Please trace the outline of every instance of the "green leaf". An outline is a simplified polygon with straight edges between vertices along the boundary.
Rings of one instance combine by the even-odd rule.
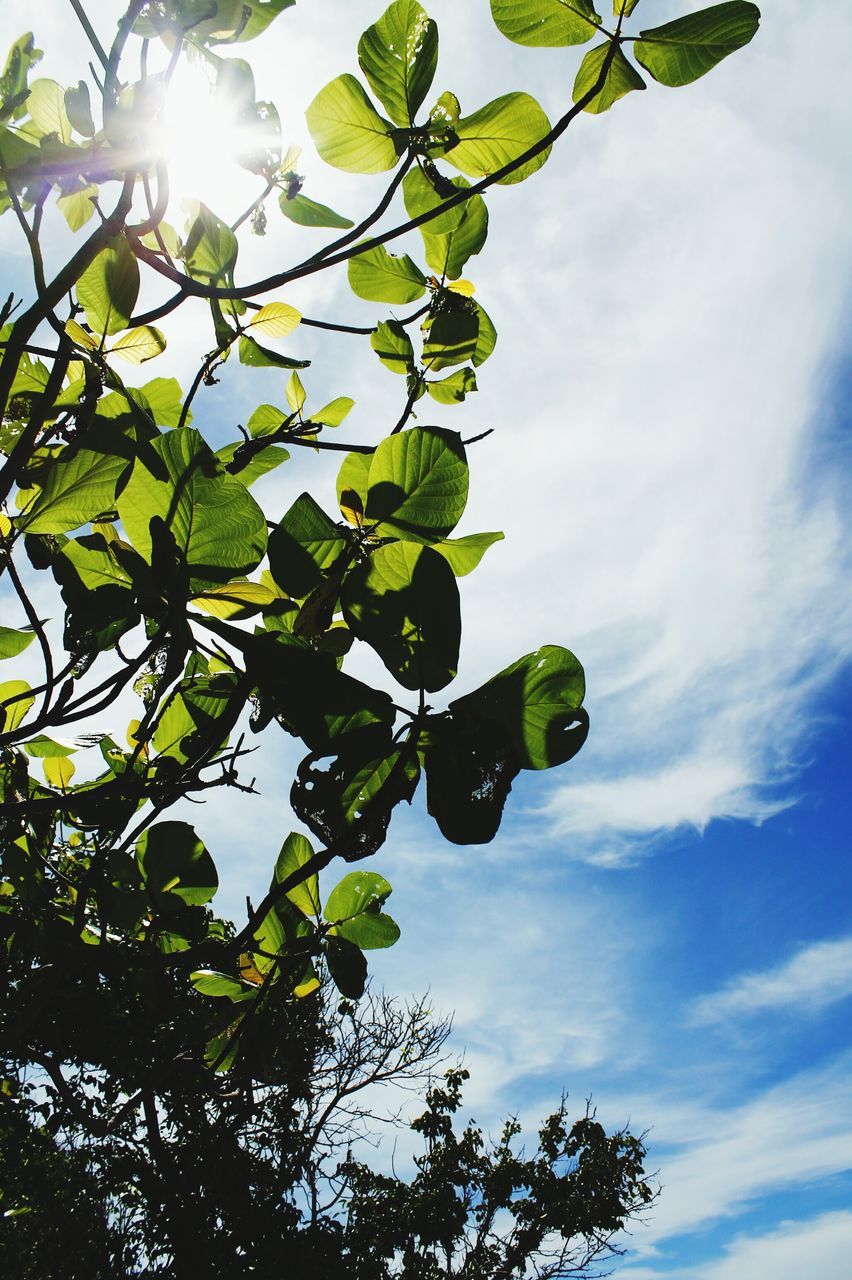
[[[265,31],[274,19],[294,4],[297,0],[240,0],[233,7],[235,11],[234,18],[230,25],[231,29],[225,32],[217,31],[210,40],[211,43],[245,42],[254,39]],[[229,8],[219,0],[219,11]],[[209,3],[204,3],[201,9],[209,13]]]
[[[348,415],[355,403],[350,397],[337,397],[321,409],[311,412],[310,417],[312,422],[334,428],[340,425]]]
[[[251,415],[247,424],[248,431],[252,437],[256,438],[272,434],[280,428],[288,416],[285,412],[275,406],[268,404],[261,404]],[[294,373],[290,379],[299,377]]]
[[[35,637],[34,631],[30,628],[19,630],[0,625],[0,661],[16,656],[25,650],[32,642]]]
[[[396,303],[408,303],[423,296],[426,285],[426,278],[408,255],[396,256],[389,253],[383,246],[379,245],[350,259],[348,263],[348,277],[350,286],[356,295],[366,300]]]
[[[458,370],[441,380],[427,382],[426,389],[430,396],[439,403],[446,404],[452,404],[464,401],[466,395],[477,390],[475,373],[471,368],[467,367]]]
[[[139,365],[161,354],[166,348],[166,340],[162,332],[150,324],[128,330],[110,347],[110,354],[117,355],[135,365]]]
[[[403,127],[414,124],[416,114],[428,93],[436,70],[438,51],[438,27],[415,0],[395,0],[379,20],[362,35],[358,47],[359,63],[373,91],[380,100],[394,123]]]
[[[201,994],[213,997],[226,997],[235,1003],[255,999],[257,994],[256,989],[248,987],[239,980],[227,974],[214,970],[197,970],[189,974],[190,981],[195,990]]]
[[[126,459],[94,452],[86,449],[79,449],[67,458],[62,454],[48,472],[45,483],[32,505],[20,518],[22,526],[30,533],[63,533],[78,527],[115,507],[117,483],[128,466]]]
[[[45,735],[39,735],[22,745],[27,755],[36,758],[66,757],[76,753],[78,748],[71,742],[57,740]]]
[[[609,66],[603,87],[583,110],[591,114],[600,114],[610,109],[613,104],[633,90],[642,90],[646,88],[645,82],[618,47]],[[573,88],[572,100],[576,103],[592,89],[600,77],[603,65],[611,45],[606,43],[591,50],[586,54],[580,67]]]
[[[537,101],[526,93],[510,93],[492,101],[473,114],[459,120],[454,129],[458,142],[445,152],[446,161],[469,176],[479,178],[492,174],[517,159],[550,132],[550,122]],[[505,185],[523,181],[543,165],[551,152],[549,146],[513,172],[498,180]]]
[[[273,885],[282,883],[292,874],[307,864],[314,855],[314,850],[309,840],[301,834],[291,832],[284,841],[275,866]],[[308,916],[319,917],[321,908],[317,873],[313,873],[287,892],[286,896],[298,909]]]
[[[370,339],[371,345],[384,365],[394,373],[407,374],[414,367],[414,348],[404,327],[396,319],[378,324]]]
[[[229,472],[248,489],[256,480],[267,474],[289,459],[290,455],[288,450],[282,446],[270,445],[249,459],[245,465],[239,465],[237,469]],[[216,451],[216,456],[227,470],[244,443],[240,441],[226,445]]]
[[[183,680],[170,696],[159,715],[152,740],[157,753],[185,763],[196,751],[200,742],[206,752],[212,747],[217,750],[227,742],[227,730],[222,727],[216,728],[216,722],[228,712],[234,695],[235,677],[229,673],[218,674]]]
[[[246,334],[239,338],[238,349],[239,359],[242,364],[251,367],[276,367],[290,369],[304,368],[310,366],[310,361],[297,359],[285,356],[262,345]]]
[[[152,825],[140,836],[136,846],[137,861],[146,889],[153,894],[172,894],[188,905],[204,905],[212,899],[218,887],[218,877],[213,860],[192,826],[184,822],[164,821]]]
[[[30,693],[31,687],[28,682],[21,680],[14,680],[0,683],[0,732],[9,733],[19,726],[34,703],[35,697]],[[17,699],[6,706],[2,705],[12,698]]]
[[[92,138],[95,133],[95,127],[91,112],[90,96],[87,84],[81,80],[76,86],[66,89],[64,95],[64,105],[67,117],[70,123],[77,132],[85,137]]]
[[[169,428],[176,428],[180,420],[183,399],[182,390],[176,378],[156,378],[144,384],[140,389],[157,425]],[[188,415],[187,426],[192,416]]]
[[[325,941],[325,954],[329,972],[338,989],[345,998],[358,1000],[364,992],[367,972],[367,963],[360,949],[347,939],[339,936],[328,936]]]
[[[115,541],[108,542],[99,532],[69,540],[62,548],[61,555],[72,564],[81,583],[89,590],[94,591],[104,586],[119,587],[130,589],[133,581],[116,553],[119,548],[128,549],[127,544]]]
[[[642,31],[633,49],[637,60],[659,82],[670,87],[678,87],[695,81],[732,53],[749,43],[758,30],[761,14],[756,5],[745,0],[730,0],[657,27]]]
[[[268,550],[270,569],[275,582],[294,599],[303,599],[323,581],[323,574],[351,544],[351,535],[332,521],[308,493],[303,493],[296,500],[270,535]]]
[[[497,332],[489,316],[480,304],[474,303],[476,313],[478,321],[478,331],[476,345],[471,359],[474,366],[478,367],[486,361],[492,353],[495,347],[497,339]]]
[[[454,843],[464,845],[489,843],[498,831],[505,803],[520,767],[510,746],[490,724],[469,719],[458,722],[451,717],[441,716],[429,718],[424,757],[427,787],[427,811],[436,821],[443,836]]]
[[[347,939],[362,950],[387,948],[395,944],[400,936],[400,928],[388,914],[367,912],[360,915],[354,919],[334,926],[334,934]]]
[[[430,692],[444,688],[457,674],[461,630],[460,601],[454,575],[446,560],[427,547],[405,542],[399,542],[379,548],[346,578],[341,600],[345,620],[355,635],[370,644],[397,681],[409,690],[425,689]]]
[[[591,38],[601,20],[589,0],[491,0],[492,16],[498,28],[508,39],[527,47],[560,47],[585,43]]]
[[[628,17],[632,14],[637,5],[640,0],[613,0],[613,16],[617,17],[621,15]]]
[[[450,308],[441,310],[424,320],[423,329],[427,336],[423,351],[423,361],[429,370],[436,371],[470,360],[476,368],[486,361],[496,346],[497,333],[489,317],[482,307],[471,299],[462,299],[456,295],[444,293],[440,300],[444,308],[452,298]]]
[[[390,737],[389,727],[396,716],[388,693],[374,689],[338,670],[333,659],[316,652],[306,641],[282,631],[255,636],[246,652],[246,661],[262,698],[287,731],[299,736],[312,751],[327,752],[345,743],[367,739],[371,743],[377,738],[383,742]]]
[[[99,188],[94,184],[88,184],[60,196],[57,200],[57,207],[63,215],[70,230],[77,231],[90,220],[94,212],[93,198],[97,197]]]
[[[140,284],[139,268],[135,257],[124,236],[117,236],[95,258],[78,279],[76,287],[77,299],[84,308],[89,326],[96,334],[114,334],[126,328],[138,296]]]
[[[364,871],[356,871],[348,874],[334,887],[329,895],[324,912],[324,918],[331,923],[339,923],[368,911],[378,911],[392,893],[392,886],[384,877],[374,872]]]
[[[479,337],[479,317],[475,305],[467,305],[441,311],[424,321],[423,328],[426,338],[423,349],[423,362],[427,370],[434,372],[475,359]]]
[[[76,770],[74,763],[68,757],[64,756],[48,756],[43,759],[43,769],[46,781],[51,786],[64,792],[69,786]]]
[[[433,427],[415,427],[391,436],[381,441],[372,457],[368,476],[369,484],[365,511],[368,520],[378,522],[378,536],[398,536],[414,542],[436,542],[448,536],[463,515],[468,493],[468,468],[461,438],[457,433]]]
[[[410,219],[415,219],[440,207],[458,191],[471,185],[463,178],[449,178],[432,169],[440,191],[436,189],[426,172],[421,167],[414,167],[406,174],[402,185],[405,208]],[[461,203],[430,219],[425,228],[432,235],[445,234],[454,230],[462,219],[466,204]]]
[[[343,513],[351,523],[361,524],[364,511],[369,480],[369,472],[372,459],[371,455],[353,452],[346,456],[337,477],[337,497]],[[358,514],[358,520],[352,520],[346,511]]]
[[[119,514],[127,534],[137,551],[150,562],[152,543],[149,525],[153,516],[164,521],[187,560],[192,582],[201,586],[249,573],[260,561],[266,549],[266,522],[262,511],[237,479],[227,474],[194,427],[158,437],[149,447],[163,463],[164,477],[154,476],[139,458],[118,501]]]
[[[399,153],[392,137],[393,125],[378,114],[358,81],[352,75],[344,74],[325,86],[316,96],[306,111],[307,123],[319,155],[329,164],[344,171],[367,174],[382,172],[395,167]]]
[[[182,253],[187,272],[194,279],[207,284],[224,285],[229,284],[238,255],[238,242],[236,236],[225,223],[203,204],[199,204],[197,213],[189,228]]]
[[[586,737],[588,721],[581,709],[585,688],[583,668],[571,652],[558,646],[544,646],[533,653],[524,656],[473,693],[451,703],[449,709],[454,719],[463,724],[489,725],[510,744],[513,757],[522,769],[543,769],[566,762],[580,749]]]
[[[67,145],[72,142],[72,130],[65,103],[65,94],[61,86],[51,79],[39,79],[32,82],[26,105],[33,122],[42,135],[55,135],[59,142]]]
[[[468,200],[461,208],[461,214],[457,227],[446,233],[434,234],[432,222],[420,227],[424,242],[427,263],[439,277],[454,280],[459,278],[468,260],[481,251],[488,234],[488,212],[486,204],[482,197],[478,195]],[[464,179],[458,179],[456,183],[468,185]]]
[[[31,68],[42,58],[42,51],[35,48],[33,34],[29,32],[21,36],[11,45],[0,81],[0,119],[19,118],[26,114],[27,79]]]
[[[445,540],[434,545],[434,550],[444,557],[457,577],[465,576],[476,568],[487,550],[498,541],[503,540],[504,535],[501,531],[468,535],[456,540]]]
[[[290,221],[303,226],[342,229],[348,229],[355,225],[351,220],[337,213],[328,207],[299,193],[291,197],[285,190],[279,194],[279,205],[282,212]]]

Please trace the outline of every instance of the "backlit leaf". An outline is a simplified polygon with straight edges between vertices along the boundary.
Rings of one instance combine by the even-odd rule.
[[[529,47],[557,47],[582,44],[591,38],[600,19],[589,0],[491,0],[492,15],[499,30],[512,41]]]
[[[428,16],[416,0],[394,0],[383,16],[362,35],[358,47],[359,63],[373,91],[380,100],[394,123],[404,127],[414,123],[415,117],[431,85],[437,64],[438,48],[437,25]]]
[[[212,858],[193,828],[188,823],[173,821],[162,821],[151,826],[140,836],[136,846],[137,861],[146,889],[154,895],[169,894],[177,896],[188,905],[204,905],[212,899],[218,887],[218,877]]]
[[[278,337],[285,337],[294,331],[298,326],[301,320],[301,314],[296,308],[281,302],[272,302],[264,305],[254,314],[249,327],[269,336]]]
[[[504,535],[501,531],[468,535],[458,539],[447,539],[434,545],[434,550],[445,558],[457,577],[465,576],[476,568],[487,550],[498,541],[503,540]]]
[[[35,632],[30,628],[19,630],[0,625],[0,660],[6,659],[16,656],[25,650],[32,642],[35,637]]]
[[[373,455],[368,475],[369,484],[366,505],[366,519],[378,522],[380,534],[399,536],[414,542],[436,542],[449,535],[463,514],[468,494],[468,468],[463,445],[457,433],[433,427],[415,427],[383,439]]]
[[[478,178],[492,174],[519,157],[550,132],[549,120],[535,99],[525,93],[510,93],[492,101],[474,113],[459,120],[453,130],[459,141],[444,153],[446,161],[467,175]],[[502,184],[513,184],[526,179],[546,162],[550,152],[550,146],[498,181]]]
[[[474,692],[451,703],[449,709],[455,719],[462,723],[490,724],[510,746],[514,760],[523,769],[545,769],[564,762],[572,757],[585,741],[588,725],[587,717],[581,709],[585,688],[583,668],[573,654],[561,647],[547,645],[521,658]]]
[[[447,686],[457,672],[461,631],[460,603],[455,578],[447,562],[430,548],[407,542],[397,542],[378,549],[347,577],[341,600],[345,619],[356,636],[372,646],[395,679],[407,689],[435,691]]]
[[[110,354],[117,355],[134,365],[138,365],[156,357],[166,349],[166,340],[162,332],[150,324],[129,330],[122,334],[110,349]]]
[[[19,726],[32,706],[35,700],[30,691],[32,687],[25,681],[19,679],[0,683],[0,732],[11,732]],[[8,702],[7,706],[2,705]],[[11,699],[15,701],[7,702]]]
[[[117,502],[121,520],[134,547],[145,558],[150,559],[152,542],[149,524],[153,516],[159,517],[171,532],[180,551],[185,554],[192,580],[202,585],[249,573],[259,562],[266,550],[266,522],[262,511],[237,479],[227,474],[194,427],[157,437],[150,447],[162,462],[166,478],[154,477],[139,458]]]
[[[140,281],[137,261],[125,238],[119,235],[103,250],[99,253],[78,279],[76,287],[77,297],[84,309],[89,327],[96,333],[114,334],[126,328],[138,296]]]
[[[367,300],[404,304],[422,297],[426,287],[426,278],[408,255],[395,256],[379,245],[350,259],[348,263],[348,277],[350,286],[356,295]]]
[[[43,767],[45,778],[49,785],[63,791],[67,790],[76,771],[75,763],[66,756],[50,756],[43,759]]]
[[[637,60],[658,82],[671,87],[678,87],[695,81],[732,53],[749,43],[758,30],[761,14],[756,5],[745,0],[730,0],[654,28],[642,31],[633,49]]]
[[[354,224],[351,220],[337,213],[328,207],[299,193],[291,197],[284,191],[279,194],[279,205],[282,212],[289,220],[302,226],[342,229],[350,229]]]
[[[273,884],[281,884],[291,875],[307,864],[314,855],[314,849],[306,837],[298,833],[291,832],[285,840],[277,859],[274,873]],[[316,917],[320,916],[321,906],[317,873],[313,873],[292,888],[288,890],[286,896],[296,907],[306,915]]]
[[[633,90],[642,90],[646,88],[645,82],[619,48],[615,51],[602,88],[584,109],[591,114],[600,114],[610,109],[613,104]],[[575,104],[590,91],[598,81],[607,55],[611,46],[607,43],[590,50],[585,56],[574,83],[572,98]]]
[[[378,114],[358,81],[352,75],[344,74],[326,85],[316,96],[306,111],[307,123],[319,155],[329,164],[344,171],[367,174],[385,171],[395,167],[399,153],[392,137],[393,125]]]

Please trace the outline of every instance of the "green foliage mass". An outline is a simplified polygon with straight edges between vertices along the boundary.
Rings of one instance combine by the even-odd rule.
[[[65,1174],[90,1205],[77,1227],[103,1241],[128,1209],[103,1171],[133,1187],[149,1226],[160,1203],[174,1266],[182,1248],[175,1215],[190,1214],[197,1241],[228,1216],[198,1161],[189,1173],[210,1201],[193,1213],[174,1188],[195,1143],[266,1202],[270,1136],[252,1146],[241,1118],[228,1157],[221,1099],[272,1084],[292,1156],[331,988],[347,1004],[364,996],[369,950],[393,946],[400,931],[386,908],[392,885],[374,869],[339,870],[379,852],[396,808],[424,784],[426,808],[447,840],[474,846],[494,838],[516,775],[566,765],[587,739],[581,662],[562,644],[546,643],[474,689],[445,695],[460,665],[463,582],[502,533],[460,530],[469,497],[472,439],[420,419],[430,401],[449,408],[466,402],[497,343],[497,329],[463,273],[487,244],[489,188],[530,179],[579,113],[600,114],[646,83],[634,62],[662,86],[686,86],[752,39],[760,18],[754,4],[733,0],[630,35],[636,0],[615,0],[611,30],[587,0],[490,0],[497,30],[524,47],[597,44],[580,59],[564,114],[553,124],[529,93],[510,89],[463,112],[454,91],[433,92],[440,47],[437,26],[416,0],[396,0],[360,37],[357,75],[341,73],[307,105],[306,118],[320,160],[346,173],[391,175],[374,211],[356,221],[321,202],[322,173],[298,174],[274,104],[258,99],[245,45],[274,35],[292,0],[132,0],[109,41],[102,43],[83,4],[73,1],[98,70],[66,88],[35,73],[42,54],[28,32],[12,45],[0,81],[0,212],[18,223],[32,261],[32,289],[0,307],[0,565],[17,608],[0,629],[0,906],[7,1110],[1,1141],[20,1147],[23,1172],[4,1231]],[[451,1136],[461,1077],[453,1076],[418,1123],[429,1151],[413,1185],[379,1179],[352,1158],[339,1167],[348,1218],[307,1214],[294,1192],[311,1160],[279,1190],[279,1231],[300,1238],[308,1274],[445,1276],[472,1216],[482,1229],[464,1274],[516,1276],[548,1232],[605,1241],[642,1199],[641,1144],[607,1138],[589,1117],[569,1133],[563,1112],[543,1137],[539,1164],[510,1154],[511,1133],[486,1157],[478,1130]],[[284,732],[302,745],[289,799],[304,832],[281,831],[268,891],[238,925],[213,915],[220,855],[173,806],[222,786],[250,805],[246,738]],[[238,163],[258,180],[256,200],[233,224],[196,200],[181,228],[168,223],[170,158],[160,143],[172,76],[184,57],[201,64],[241,128]],[[365,444],[337,439],[353,398],[315,396],[298,343],[303,324],[360,347],[370,367],[403,377],[401,414]],[[233,357],[247,369],[275,369],[287,407],[249,402],[224,442],[192,414],[197,390],[227,376]],[[280,507],[253,496],[253,483],[286,463],[302,447],[336,461],[338,510],[295,488]],[[304,316],[286,298],[289,283],[345,263],[352,294],[368,305],[361,326]],[[209,346],[187,386],[162,375],[137,384],[127,374],[160,357],[192,299],[209,311]],[[261,280],[246,281],[239,255],[247,234],[263,235],[275,210],[297,246],[303,228],[333,231]],[[571,1173],[555,1176],[559,1160],[605,1171],[613,1194],[580,1207]],[[54,203],[74,242],[66,262],[50,277],[42,238]],[[389,675],[375,688],[345,669],[358,645],[373,650]],[[69,1154],[69,1144],[109,1134],[101,1167]],[[233,1258],[262,1221],[243,1205]],[[513,1214],[519,1234],[490,1238],[502,1213]],[[124,1167],[134,1141],[146,1147],[140,1169]],[[116,739],[115,716],[131,702],[135,713]],[[143,1227],[138,1259],[157,1253]],[[390,213],[398,190],[406,216]]]

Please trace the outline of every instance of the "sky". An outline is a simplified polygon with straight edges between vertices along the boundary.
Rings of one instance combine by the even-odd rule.
[[[567,645],[586,665],[592,735],[570,766],[516,781],[498,838],[481,850],[445,845],[419,803],[397,817],[375,865],[395,886],[389,909],[403,928],[397,947],[370,960],[376,980],[400,995],[430,991],[436,1010],[455,1013],[454,1047],[471,1070],[467,1111],[495,1130],[510,1111],[532,1129],[567,1089],[579,1112],[590,1095],[606,1125],[644,1131],[662,1194],[616,1269],[622,1280],[778,1280],[849,1275],[852,1179],[852,919],[849,864],[850,584],[850,196],[852,9],[834,0],[818,22],[806,0],[769,0],[755,41],[690,88],[652,87],[571,128],[538,176],[488,197],[492,226],[484,252],[465,269],[501,335],[467,405],[421,417],[471,434],[494,430],[471,454],[472,497],[460,533],[501,527],[507,536],[463,584],[464,653],[454,697],[543,642]],[[301,146],[306,193],[353,216],[377,200],[382,178],[358,179],[327,169],[312,151],[301,112],[322,84],[355,66],[356,39],[382,5],[301,0],[251,52],[260,91],[278,102],[288,139]],[[464,111],[513,88],[535,93],[552,119],[566,109],[578,56],[573,50],[525,50],[507,43],[491,25],[486,0],[431,0],[443,41],[436,90],[459,90]],[[255,758],[260,796],[248,806],[217,798],[191,816],[224,870],[221,907],[238,912],[245,892],[262,889],[276,852],[296,750],[283,738]],[[329,349],[296,331],[291,352],[315,359],[303,380],[319,401],[350,393],[357,401],[345,439],[373,441],[397,420],[401,386],[350,339]],[[222,440],[262,399],[283,400],[275,375],[228,368],[219,388],[199,400],[197,421]],[[48,74],[69,84],[85,74],[69,4],[42,0],[34,19]],[[283,298],[313,315],[371,324],[386,311],[353,298],[341,272],[300,284]],[[331,509],[334,470],[309,456],[262,480],[264,502],[282,509],[306,486]],[[185,376],[210,341],[199,309],[171,337],[161,370]],[[216,211],[230,217],[247,202],[238,178],[215,153],[198,180]],[[279,251],[284,259],[307,243],[270,208],[270,237],[244,248],[245,272]],[[698,5],[642,0],[635,17],[651,27]],[[0,7],[0,35],[9,43],[23,25],[8,3]],[[12,277],[23,267],[8,224],[0,241]],[[90,8],[102,31],[121,7],[101,0]],[[384,681],[380,664],[358,654],[355,672]]]

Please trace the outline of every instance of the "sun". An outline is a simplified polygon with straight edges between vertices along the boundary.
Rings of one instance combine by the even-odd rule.
[[[257,196],[259,176],[241,165],[240,160],[274,139],[264,139],[262,126],[255,121],[246,122],[245,101],[217,86],[214,78],[202,64],[181,61],[169,83],[164,104],[150,140],[153,152],[167,164],[169,177],[169,216],[173,217],[189,201],[200,200],[227,219]]]

